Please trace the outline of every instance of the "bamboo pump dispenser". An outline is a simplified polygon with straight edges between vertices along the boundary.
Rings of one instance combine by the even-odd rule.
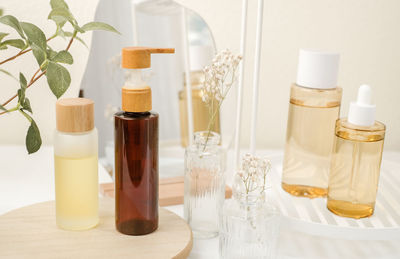
[[[140,70],[138,69],[150,68],[151,64],[151,54],[156,53],[173,53],[176,51],[172,48],[161,48],[139,47],[126,47],[122,49],[122,68],[131,69],[132,75],[131,82],[122,87],[122,110],[128,112],[146,112],[152,110],[152,103],[151,88],[141,79]]]

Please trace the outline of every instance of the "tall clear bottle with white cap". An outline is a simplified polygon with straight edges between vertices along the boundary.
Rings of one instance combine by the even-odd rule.
[[[194,132],[204,131],[208,130],[209,121],[211,117],[209,113],[209,108],[206,103],[202,101],[202,96],[201,86],[203,85],[205,78],[203,68],[211,64],[214,54],[213,47],[208,45],[197,45],[189,47],[190,61],[190,79],[192,91],[193,129],[194,127]],[[189,142],[187,111],[186,80],[184,80],[184,88],[179,93],[180,128],[181,132],[181,146],[186,147]],[[215,117],[215,122],[210,130],[220,134],[220,117],[218,112]],[[217,102],[215,102],[214,108],[217,109]]]
[[[366,217],[373,214],[378,185],[385,132],[385,125],[375,120],[375,105],[372,104],[371,88],[367,85],[363,85],[359,88],[357,101],[350,104],[348,118],[337,120],[335,132],[335,139],[331,164],[328,193],[328,200],[327,205],[328,209],[338,215],[347,217],[358,218]]]
[[[289,193],[296,196],[302,196],[312,198],[326,196],[327,192],[330,162],[330,158],[332,152],[335,123],[339,116],[342,93],[342,89],[337,86],[337,79],[339,60],[339,55],[340,54],[300,49],[299,58],[297,80],[291,87],[285,149],[282,179],[282,188]]]

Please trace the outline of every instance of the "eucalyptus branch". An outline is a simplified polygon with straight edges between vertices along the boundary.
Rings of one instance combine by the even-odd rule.
[[[67,51],[69,50],[71,46],[73,41],[77,34],[77,30],[74,30],[73,35],[72,35],[70,40],[66,48],[66,52]]]
[[[19,109],[19,112],[30,122],[32,122],[32,118],[26,113],[21,109]]]
[[[29,84],[28,83],[27,88],[29,88],[34,83],[47,72],[45,71],[43,71],[40,75],[35,78],[36,77],[32,77]],[[16,94],[13,96],[4,103],[1,105],[3,106],[7,105],[9,103],[19,95]],[[7,112],[11,110],[9,110],[6,112],[0,113],[0,115],[4,114],[5,113],[9,113]],[[35,72],[35,76],[40,70],[39,68],[39,70]]]
[[[0,62],[0,66],[1,65],[15,59],[16,58],[22,55],[31,51],[33,50],[30,48],[28,49],[22,50],[15,55]],[[53,39],[57,36],[55,33],[54,35],[50,37],[46,40],[47,42]]]
[[[1,110],[0,115],[13,112],[18,111],[30,122],[25,141],[27,150],[29,154],[36,152],[40,149],[42,142],[39,128],[31,116],[32,112],[30,101],[26,96],[26,90],[36,83],[44,74],[47,79],[47,83],[51,91],[58,99],[65,93],[70,86],[71,82],[71,77],[69,71],[63,64],[73,65],[73,58],[69,51],[75,39],[86,45],[82,39],[77,34],[95,30],[102,30],[119,33],[115,28],[105,23],[99,22],[89,22],[80,27],[77,21],[69,9],[67,3],[63,0],[50,0],[51,11],[47,19],[54,21],[57,27],[56,31],[51,37],[47,38],[42,30],[34,24],[27,22],[21,22],[15,17],[11,15],[6,15],[0,16],[0,23],[8,26],[17,32],[20,38],[2,40],[10,34],[5,32],[0,32],[0,50],[9,48],[9,46],[21,49],[18,53],[0,62],[1,65],[14,60],[19,57],[31,51],[39,66],[28,82],[22,72],[19,75],[19,81],[20,87],[16,94],[0,105]],[[59,51],[53,50],[47,43],[58,36],[70,38],[64,50]],[[4,107],[18,97],[18,102],[16,106],[10,109]],[[68,23],[73,27],[73,32],[64,31],[64,25]],[[8,71],[0,68],[0,72],[12,76]]]
[[[41,66],[34,74],[31,79],[27,87],[28,88],[41,77],[46,73],[46,70],[41,73],[38,77],[34,77],[41,71]],[[75,37],[76,37],[77,31],[75,30],[65,50],[68,51],[70,48]],[[16,93],[14,96],[13,96],[4,103],[3,102],[2,106],[5,106],[18,96]],[[0,115],[4,114],[9,112],[11,110],[8,110],[8,111],[0,113]],[[54,35],[53,37],[55,37]],[[50,37],[49,39],[51,39]]]
[[[12,60],[13,60],[18,57],[32,50],[33,49],[28,49],[26,50],[22,50],[15,55],[0,62],[0,66],[1,65]]]

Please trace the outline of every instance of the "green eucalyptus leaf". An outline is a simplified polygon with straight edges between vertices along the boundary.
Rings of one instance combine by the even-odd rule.
[[[19,75],[19,79],[21,88],[26,89],[27,87],[27,81],[25,77],[21,72]]]
[[[47,42],[46,37],[42,30],[34,24],[25,22],[22,22],[20,23],[26,35],[27,35],[29,44],[32,45],[33,42],[35,44],[44,51],[46,50]]]
[[[68,10],[69,8],[68,6],[64,0],[51,0],[50,3],[52,9],[54,9],[63,8]]]
[[[25,97],[25,89],[23,88],[19,88],[21,89],[18,89],[17,93],[18,97],[18,101],[20,104],[24,103]]]
[[[49,62],[49,61],[47,58],[42,64],[40,67],[42,71],[47,70]]]
[[[57,28],[56,35],[59,36],[61,36],[64,40],[66,36],[65,34],[65,31],[63,31],[62,27],[58,26]]]
[[[16,79],[11,73],[3,69],[0,69],[0,72],[5,74],[15,79]]]
[[[8,33],[6,33],[0,32],[0,41],[2,41],[4,37],[5,37],[10,34]]]
[[[85,33],[85,29],[84,31],[77,23],[73,24],[72,25],[76,31],[81,33]]]
[[[31,107],[30,102],[28,98],[25,98],[25,99],[22,105],[23,109],[29,111],[31,113],[33,113]]]
[[[48,16],[49,17],[47,18],[52,20],[58,25],[65,23],[67,21],[71,23],[72,25],[76,24],[76,20],[75,19],[69,10],[64,8],[55,8],[57,9],[53,9]]]
[[[63,50],[59,52],[52,58],[49,60],[59,63],[72,64],[73,62],[73,58],[71,54],[67,51],[65,50]]]
[[[2,9],[0,9],[0,16],[2,16],[4,12],[4,10]]]
[[[49,48],[46,50],[46,52],[48,59],[52,60],[57,54],[57,52]]]
[[[41,66],[46,59],[47,57],[46,52],[41,48],[34,43],[32,43],[31,46],[33,54],[35,57],[37,61],[39,66]]]
[[[25,39],[25,36],[21,25],[19,21],[13,16],[10,15],[0,16],[0,23],[6,24],[7,25],[15,29],[21,37]]]
[[[1,45],[6,45],[15,47],[20,49],[24,49],[25,47],[25,42],[23,40],[19,39],[9,39],[11,40],[7,40],[1,43]]]
[[[79,37],[76,36],[75,39],[77,40],[82,44],[88,49],[89,49],[89,48],[85,42],[84,41],[84,40]]]
[[[75,36],[75,39],[82,43],[87,49],[88,47],[86,43],[85,43],[83,39],[77,36]],[[72,37],[73,35],[73,33],[72,32],[64,31],[63,32],[64,36],[68,37]]]
[[[95,30],[101,30],[108,31],[120,34],[114,27],[108,24],[101,22],[90,22],[82,26],[82,28],[85,32]]]
[[[55,62],[51,61],[50,61],[48,65],[46,75],[48,84],[50,88],[54,95],[58,98],[62,96],[68,88],[70,86],[71,80],[70,75],[67,69],[61,65]]]
[[[0,104],[0,110],[8,111],[7,110],[4,106],[3,106]]]
[[[34,120],[31,117],[31,124],[28,130],[26,137],[26,147],[29,154],[30,154],[34,153],[40,149],[42,142],[39,129],[36,124]]]
[[[0,45],[0,50],[4,50],[9,48],[5,45]]]

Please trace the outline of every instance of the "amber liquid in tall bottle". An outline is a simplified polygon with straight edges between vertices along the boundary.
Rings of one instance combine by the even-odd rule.
[[[283,164],[282,185],[283,189],[292,195],[313,198],[326,196],[327,192],[330,162],[333,145],[334,136],[335,122],[339,115],[342,92],[342,88],[324,89],[312,89],[292,84],[291,91],[284,160]]]
[[[119,232],[130,235],[142,235],[150,233],[156,230],[158,226],[158,118],[158,114],[153,112],[120,112],[115,115],[115,166],[116,198],[116,226]]]

